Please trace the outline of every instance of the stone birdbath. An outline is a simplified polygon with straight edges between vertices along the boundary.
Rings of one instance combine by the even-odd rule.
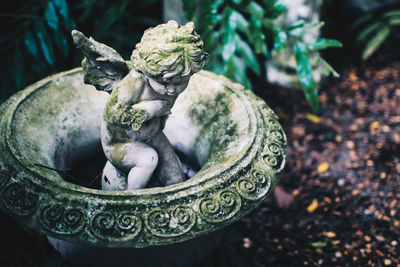
[[[198,68],[191,72],[187,87],[177,93],[179,97],[174,98],[171,107],[156,115],[163,118],[161,129],[172,148],[188,162],[199,167],[197,173],[189,179],[173,174],[157,182],[159,166],[150,173],[156,183],[151,187],[147,186],[149,176],[142,186],[130,185],[129,171],[121,165],[105,167],[102,179],[103,190],[84,187],[67,181],[57,170],[69,168],[86,159],[102,153],[109,147],[104,141],[103,131],[106,108],[114,96],[103,89],[119,86],[101,81],[93,86],[87,70],[97,66],[84,63],[82,68],[77,68],[48,77],[15,94],[0,106],[0,208],[12,217],[46,235],[55,248],[75,265],[143,263],[142,265],[184,266],[203,256],[218,244],[224,228],[256,208],[274,189],[285,163],[286,138],[277,117],[267,104],[241,85],[233,82],[226,78]],[[125,68],[119,57],[113,54],[112,60],[95,57],[106,69],[111,61]],[[139,129],[144,121],[135,115],[135,119],[127,119],[132,130]],[[128,71],[138,69],[134,60],[126,63]],[[84,38],[106,49],[112,49],[74,32],[76,36]],[[112,67],[105,70],[116,77]],[[192,24],[178,27],[192,27],[187,31],[194,32]],[[91,55],[84,52],[88,62]],[[114,174],[105,175],[110,169]],[[102,85],[103,90],[95,90]]]

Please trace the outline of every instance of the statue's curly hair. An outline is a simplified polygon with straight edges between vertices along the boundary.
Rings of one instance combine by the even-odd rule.
[[[183,76],[200,71],[207,63],[209,56],[203,49],[203,42],[200,36],[194,30],[194,25],[192,21],[181,27],[176,21],[170,20],[168,23],[159,25],[153,28],[150,28],[145,31],[140,42],[132,52],[131,59],[134,69],[152,78],[166,80],[175,76]]]

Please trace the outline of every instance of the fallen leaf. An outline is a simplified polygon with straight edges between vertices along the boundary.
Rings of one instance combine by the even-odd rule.
[[[332,232],[324,232],[323,235],[329,238],[333,238],[336,237],[336,233]]]
[[[325,173],[327,170],[328,172],[328,170],[330,166],[328,162],[324,162],[320,164],[319,164],[317,168],[318,173]]]
[[[311,204],[307,207],[307,211],[311,213],[313,212],[318,208],[319,204],[317,200],[315,199],[314,199]]]
[[[357,75],[355,70],[352,70],[349,74],[349,80],[353,81],[357,81],[358,79]]]
[[[354,149],[355,145],[353,141],[349,140],[347,141],[346,142],[346,146],[350,149]]]
[[[384,264],[387,266],[392,264],[391,260],[389,259],[384,259]]]
[[[376,207],[374,205],[370,205],[368,208],[368,210],[372,212],[376,211]]]
[[[318,124],[323,120],[320,117],[310,113],[307,113],[305,116],[308,120],[314,123]]]
[[[313,247],[318,248],[322,248],[326,246],[328,244],[325,242],[315,242],[311,244]]]
[[[370,131],[372,135],[376,135],[377,134],[377,130],[379,127],[380,123],[377,121],[375,121],[371,123],[369,129],[370,127]]]

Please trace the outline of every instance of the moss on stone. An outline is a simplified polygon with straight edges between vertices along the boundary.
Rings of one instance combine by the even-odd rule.
[[[60,146],[67,146],[60,152],[60,157],[75,153],[74,147],[82,145],[87,136],[96,140],[101,121],[101,114],[92,117],[97,112],[101,112],[109,99],[106,93],[102,94],[82,83],[82,73],[79,69],[46,78],[14,96],[0,107],[0,150],[0,208],[10,215],[43,233],[60,239],[97,246],[118,247],[143,247],[181,242],[215,231],[233,222],[256,207],[274,188],[281,166],[273,166],[262,160],[266,157],[284,162],[285,138],[269,137],[264,126],[281,132],[281,127],[266,105],[261,112],[255,95],[242,93],[235,84],[226,79],[207,72],[196,74],[201,85],[194,89],[196,96],[206,88],[208,93],[198,99],[188,96],[184,104],[191,107],[190,112],[184,114],[187,121],[191,120],[201,129],[196,142],[210,146],[208,158],[198,175],[183,183],[161,188],[154,188],[127,192],[93,190],[66,182],[55,172],[35,166],[32,162],[55,166],[55,156]],[[272,143],[282,148],[277,152]],[[176,105],[183,105],[178,98]],[[244,143],[240,148],[235,146]]]

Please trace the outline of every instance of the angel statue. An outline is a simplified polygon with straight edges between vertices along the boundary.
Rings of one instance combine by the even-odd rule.
[[[208,61],[209,56],[203,49],[203,42],[201,38],[194,30],[194,24],[190,22],[183,26],[174,21],[169,22],[146,30],[140,42],[136,46],[132,53],[130,61],[126,61],[115,50],[84,35],[75,29],[71,33],[75,44],[83,53],[85,57],[82,63],[84,74],[84,82],[95,86],[97,90],[107,91],[111,94],[105,108],[101,130],[101,141],[105,155],[108,160],[104,168],[102,178],[102,190],[133,190],[145,187],[154,173],[162,185],[166,186],[182,182],[185,178],[180,162],[169,141],[162,131],[171,109],[179,94],[183,92],[188,85],[191,76],[202,69]]]

